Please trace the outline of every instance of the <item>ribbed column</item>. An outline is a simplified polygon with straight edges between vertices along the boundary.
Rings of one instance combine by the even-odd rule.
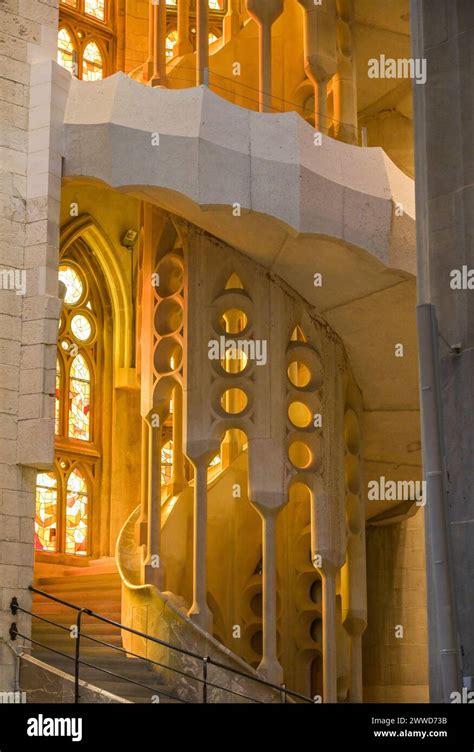
[[[263,630],[263,646],[262,659],[258,669],[267,680],[277,685],[283,682],[283,670],[277,656],[277,588],[276,565],[276,524],[277,510],[264,508],[258,508],[262,519],[262,572]]]
[[[151,81],[152,86],[166,86],[166,0],[157,0],[157,4],[153,6],[154,13],[153,16],[153,25],[154,29],[153,36],[154,49],[153,56],[153,73]]]
[[[173,453],[172,476],[172,494],[178,494],[186,485],[183,445],[183,400],[182,389],[180,385],[176,385],[173,391]]]
[[[259,42],[260,46],[259,55],[259,108],[260,112],[271,112],[272,89],[271,30],[272,26],[275,21],[282,13],[284,4],[282,0],[246,0],[246,6],[249,14],[257,24],[259,28]]]
[[[198,86],[203,84],[208,86],[209,70],[209,43],[208,20],[208,13],[209,11],[208,0],[196,0],[197,39],[196,81]]]
[[[142,418],[141,431],[141,482],[140,480],[141,508],[140,517],[138,521],[137,530],[137,543],[144,546],[147,542],[148,505],[148,483],[149,455],[148,440],[149,428],[146,420]],[[144,548],[144,558],[146,558],[146,548]]]
[[[152,78],[154,67],[154,7],[153,0],[149,0],[149,11],[148,34],[148,52],[147,59],[144,65],[143,74],[144,81],[148,81]]]
[[[189,17],[189,6],[190,0],[178,0],[177,6],[178,38],[175,53],[178,57],[189,53],[193,50],[189,35],[190,30]]]
[[[297,0],[303,6],[305,17],[304,22],[305,72],[315,87],[315,127],[327,134],[330,125],[327,115],[327,84],[337,70],[336,31],[336,13],[335,0],[326,0],[320,5],[315,5],[313,0]]]
[[[161,427],[153,425],[153,416],[149,418],[148,461],[148,518],[147,541],[147,552],[144,564],[145,578],[145,583],[154,585],[160,589],[164,589],[164,568],[160,550],[161,536]]]
[[[194,471],[194,516],[193,539],[193,603],[188,613],[189,617],[204,629],[212,634],[212,616],[207,603],[207,470],[208,464],[206,456],[193,461]]]
[[[228,4],[228,8],[225,18],[224,16],[223,31],[225,45],[229,42],[237,35],[241,28],[240,5],[240,0],[229,0]]]
[[[337,697],[336,624],[336,567],[326,561],[319,570],[322,580],[322,604],[323,608],[322,621],[323,656],[323,699],[325,703],[337,703]]]

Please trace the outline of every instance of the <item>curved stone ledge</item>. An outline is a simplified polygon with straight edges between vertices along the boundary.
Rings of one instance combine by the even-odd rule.
[[[414,183],[396,167],[380,148],[363,148],[350,145],[322,136],[322,145],[315,145],[315,130],[295,113],[261,114],[230,104],[205,87],[175,90],[151,88],[134,81],[121,72],[101,81],[90,83],[72,79],[65,114],[66,139],[65,176],[86,176],[98,179],[115,188],[173,191],[201,207],[226,208],[230,216],[236,203],[245,211],[267,216],[286,226],[292,233],[313,234],[331,237],[366,250],[387,266],[414,273],[415,244],[414,231]],[[394,216],[395,205],[403,206],[403,217]]]

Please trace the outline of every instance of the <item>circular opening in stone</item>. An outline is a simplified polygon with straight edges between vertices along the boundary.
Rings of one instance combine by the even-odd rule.
[[[174,299],[169,299],[167,300],[163,300],[158,306],[155,318],[155,326],[157,333],[161,336],[165,336],[173,333],[179,331],[182,325],[183,317],[183,309],[180,303]]]
[[[297,428],[307,428],[311,423],[312,419],[312,415],[311,411],[307,405],[300,401],[292,401],[288,408],[288,416],[291,423]]]
[[[170,373],[179,369],[181,365],[183,353],[180,343],[171,338],[167,338],[160,341],[156,347],[154,359],[155,368],[158,373]]]
[[[288,455],[291,462],[297,469],[304,469],[311,465],[312,457],[309,447],[302,441],[297,440],[291,443],[288,450]]]
[[[184,272],[182,264],[176,257],[165,257],[159,264],[157,269],[158,279],[157,291],[160,297],[164,298],[172,296],[181,290],[183,284]]]
[[[227,389],[222,395],[221,400],[221,406],[226,413],[233,415],[237,415],[243,412],[246,408],[248,404],[248,398],[246,393],[242,389],[236,388]]]
[[[310,627],[310,632],[312,640],[318,643],[322,643],[322,622],[319,618],[313,620]]]
[[[360,470],[358,458],[350,454],[345,457],[345,471],[346,485],[351,494],[356,495],[360,492]]]
[[[246,368],[248,361],[248,357],[245,351],[236,346],[237,347],[230,347],[226,348],[226,355],[220,362],[222,367],[227,373],[232,374],[241,373]]]
[[[311,373],[308,367],[303,363],[299,361],[294,361],[289,364],[287,374],[288,372],[288,379],[293,386],[297,388],[305,388],[310,383],[311,377]]]
[[[261,656],[263,649],[263,634],[261,630],[259,630],[252,635],[250,642],[253,651]]]
[[[242,332],[246,329],[248,322],[248,317],[243,310],[236,308],[232,308],[225,311],[222,315],[219,320],[220,325],[223,331],[228,334],[237,334]]]
[[[263,610],[262,593],[256,593],[251,600],[250,607],[254,615],[258,617],[262,617]]]
[[[310,591],[310,597],[313,603],[317,604],[321,604],[322,600],[322,584],[320,580],[316,580],[311,584]]]

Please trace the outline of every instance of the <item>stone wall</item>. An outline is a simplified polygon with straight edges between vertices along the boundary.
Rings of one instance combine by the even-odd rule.
[[[423,514],[419,510],[416,515],[399,524],[384,526],[368,526],[367,534],[368,627],[363,637],[364,677],[364,702],[428,702],[428,663],[426,609],[426,587],[423,524]]]
[[[58,0],[6,0],[0,4],[0,218],[0,607],[0,690],[9,690],[13,687],[14,657],[6,642],[12,617],[8,609],[11,596],[20,595],[23,604],[29,602],[27,587],[32,581],[35,468],[49,467],[54,455],[54,375],[58,312],[57,267],[61,165],[61,124],[70,75],[55,64]],[[29,633],[28,616],[19,614],[16,620],[21,633]]]

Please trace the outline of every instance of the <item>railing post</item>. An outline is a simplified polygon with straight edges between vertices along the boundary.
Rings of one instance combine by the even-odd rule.
[[[203,658],[203,704],[207,704],[207,687],[208,671],[208,667],[209,657],[207,656]]]
[[[76,636],[75,655],[75,698],[74,700],[75,704],[79,704],[80,696],[79,689],[79,685],[80,645],[80,638],[81,620],[83,609],[80,609],[78,613],[76,621],[76,628],[77,632]]]

